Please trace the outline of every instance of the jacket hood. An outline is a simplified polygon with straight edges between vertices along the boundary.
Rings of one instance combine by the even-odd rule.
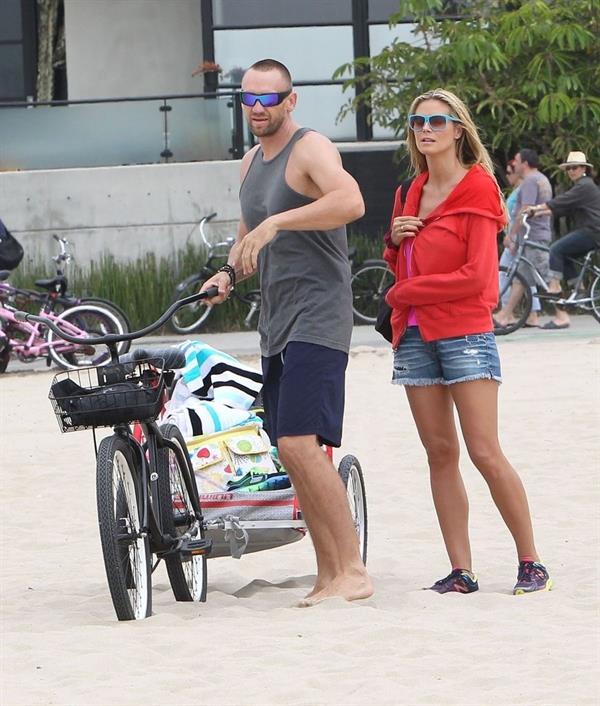
[[[423,220],[427,223],[442,216],[458,214],[473,214],[486,217],[496,221],[499,230],[506,225],[506,216],[502,207],[501,196],[496,182],[483,167],[478,164],[470,168],[463,178],[444,201],[440,204]],[[424,172],[416,177],[408,192],[403,215],[417,215],[423,187],[429,177],[429,172]]]

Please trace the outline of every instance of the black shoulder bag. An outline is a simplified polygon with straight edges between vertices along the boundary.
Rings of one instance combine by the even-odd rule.
[[[18,266],[23,257],[24,251],[20,244],[8,230],[0,219],[0,270],[12,270]]]
[[[386,303],[385,298],[389,290],[393,284],[384,289],[379,303],[378,312],[376,322],[374,328],[379,333],[390,343],[393,341],[393,336],[391,322],[391,318],[392,308]],[[413,178],[409,178],[401,183],[400,190],[400,203],[403,208]]]

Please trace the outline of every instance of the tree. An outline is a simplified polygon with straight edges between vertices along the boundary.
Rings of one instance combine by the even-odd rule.
[[[479,0],[449,3],[442,0],[399,0],[400,11],[389,19],[392,26],[408,18],[415,23],[415,44],[395,40],[378,55],[358,59],[337,69],[335,78],[355,74],[345,82],[345,88],[358,87],[362,92],[341,110],[346,113],[362,104],[370,106],[372,120],[385,127],[392,127],[400,138],[405,134],[407,111],[414,97],[437,86],[447,88],[463,98],[473,112],[485,143],[498,163],[503,164],[522,146],[536,149],[541,156],[543,166],[553,172],[572,150],[584,151],[596,169],[600,168],[600,0]],[[449,5],[461,14],[449,17]]]

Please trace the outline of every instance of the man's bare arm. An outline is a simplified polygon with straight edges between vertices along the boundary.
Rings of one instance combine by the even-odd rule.
[[[270,217],[279,230],[327,230],[339,227],[360,218],[364,213],[364,202],[358,185],[354,178],[343,168],[341,158],[335,146],[325,137],[317,133],[307,133],[298,144],[294,152],[294,157],[296,168],[314,183],[322,195],[310,204],[274,215]]]

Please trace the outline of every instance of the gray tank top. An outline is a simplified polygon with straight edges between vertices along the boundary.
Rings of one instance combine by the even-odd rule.
[[[290,341],[313,343],[348,353],[353,320],[346,230],[343,226],[332,230],[315,231],[281,231],[259,252],[258,267],[262,297],[259,325],[262,356],[278,355]],[[240,200],[243,219],[248,229],[252,230],[271,215],[310,204],[315,200],[294,191],[285,180],[286,167],[294,144],[311,130],[302,128],[297,130],[284,148],[271,160],[264,160],[262,148],[258,148],[240,188]]]

